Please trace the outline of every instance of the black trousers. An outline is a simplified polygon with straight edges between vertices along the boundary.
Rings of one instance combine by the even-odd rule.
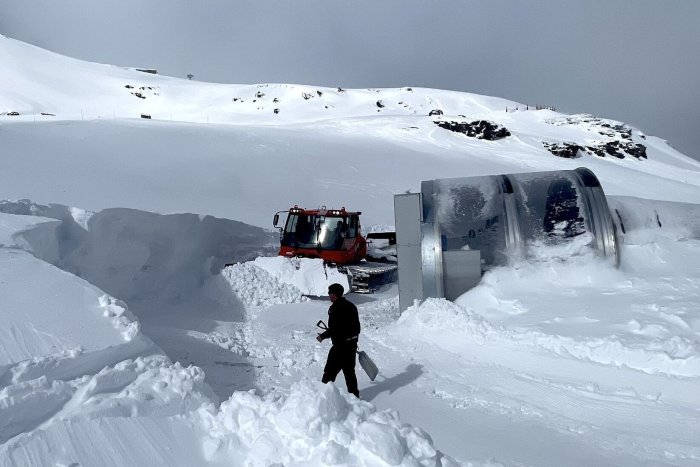
[[[344,377],[346,383],[348,392],[359,398],[359,390],[355,370],[357,346],[357,341],[353,342],[333,345],[329,352],[322,379],[323,384],[334,380],[342,369]]]

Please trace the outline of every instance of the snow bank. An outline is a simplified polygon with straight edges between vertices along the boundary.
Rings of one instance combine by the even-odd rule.
[[[335,268],[327,267],[321,259],[276,257],[259,257],[252,261],[232,265],[223,269],[222,275],[230,285],[233,293],[246,307],[267,307],[277,304],[294,303],[306,300],[306,296],[323,296],[327,295],[328,286],[334,283],[340,283],[347,291],[349,287],[347,277]]]
[[[259,397],[249,392],[236,392],[229,401],[223,403],[219,412],[203,411],[204,431],[210,434],[205,443],[205,451],[210,460],[229,458],[235,460],[233,464],[256,466],[286,465],[429,466],[457,466],[457,462],[435,450],[430,437],[421,430],[401,422],[395,412],[380,412],[373,406],[341,391],[333,384],[304,381],[292,385],[288,396],[272,395]]]
[[[275,276],[271,274],[265,269],[257,265],[257,262],[246,262],[228,266],[222,271],[222,275],[230,285],[231,290],[246,307],[266,307],[276,304],[303,302],[304,297],[301,291],[296,286],[282,282]]]
[[[79,276],[112,295],[125,301],[140,300],[157,297],[164,299],[182,296],[201,287],[205,281],[220,271],[225,263],[253,258],[258,255],[270,251],[274,236],[271,232],[235,221],[193,214],[178,214],[166,215],[129,209],[117,208],[91,213],[78,208],[53,204],[48,206],[22,200],[0,202],[0,212],[24,215],[45,216],[62,222],[44,226],[23,233],[24,249],[34,252],[36,256]]]
[[[254,260],[254,265],[266,271],[279,282],[293,286],[305,295],[318,296],[327,296],[328,286],[334,283],[340,283],[347,292],[349,288],[347,276],[341,273],[335,268],[325,266],[323,260],[318,258],[287,258],[279,256],[273,257],[259,257]]]
[[[0,248],[0,318],[4,324],[0,334],[0,364],[14,364],[28,359],[45,357],[67,351],[94,352],[141,339],[139,324],[123,303],[117,301],[82,279],[66,273],[22,251]],[[137,342],[135,347],[148,346],[145,342]]]

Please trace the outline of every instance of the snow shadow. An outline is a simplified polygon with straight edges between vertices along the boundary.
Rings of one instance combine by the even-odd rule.
[[[375,383],[368,388],[361,388],[361,399],[367,401],[371,401],[381,393],[386,392],[390,394],[399,389],[410,384],[424,374],[422,365],[413,363],[408,365],[402,373],[393,376],[389,378],[384,378],[380,383]]]
[[[220,328],[231,329],[246,320],[246,309],[219,273],[226,263],[249,261],[260,255],[270,255],[276,251],[277,233],[236,221],[192,214],[160,214],[124,208],[115,208],[93,213],[57,204],[39,205],[27,200],[14,201],[0,201],[0,212],[58,219],[61,223],[46,223],[22,234],[33,254],[37,257],[88,281],[113,296],[125,302],[141,323],[142,332],[156,343],[171,359],[186,366],[193,364],[202,367],[207,374],[207,381],[221,399],[228,399],[233,388],[249,389],[256,386],[251,372],[236,372],[235,377],[245,379],[231,382],[232,372],[216,372],[214,361],[238,365],[245,364],[245,355],[236,352],[234,344],[222,345]],[[236,333],[230,333],[229,341],[236,341]]]

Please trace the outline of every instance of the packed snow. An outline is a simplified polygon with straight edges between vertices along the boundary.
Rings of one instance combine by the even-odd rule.
[[[4,158],[0,175],[0,461],[0,465],[233,465],[250,466],[293,465],[428,466],[475,465],[700,465],[700,164],[670,148],[664,141],[618,122],[530,109],[499,98],[422,88],[352,90],[287,84],[213,85],[69,59],[0,35],[0,128]],[[423,179],[589,167],[601,180],[620,234],[620,267],[589,253],[583,237],[562,247],[530,245],[528,258],[487,271],[479,285],[454,301],[430,298],[400,313],[396,282],[370,295],[348,294],[359,310],[363,330],[358,344],[380,367],[380,376],[373,382],[357,367],[361,399],[348,395],[341,375],[335,385],[319,383],[329,346],[316,341],[316,322],[327,318],[326,286],[347,279],[318,260],[276,257],[279,234],[270,228],[273,214],[296,204],[361,209],[364,232],[393,230],[393,195],[418,190]],[[606,157],[580,152],[575,160],[553,156],[543,144],[569,142],[584,146],[617,140],[619,132],[646,147],[647,159]],[[475,139],[437,126],[429,113],[439,108],[445,120],[487,120],[505,126],[513,135],[497,141]]]

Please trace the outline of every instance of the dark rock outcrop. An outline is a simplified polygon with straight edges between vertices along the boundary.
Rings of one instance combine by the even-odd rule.
[[[492,141],[502,139],[511,135],[511,134],[505,127],[489,121],[483,120],[476,120],[478,121],[467,122],[445,121],[434,121],[435,124],[442,128],[455,132],[464,134],[467,136]]]
[[[574,158],[581,157],[578,151],[586,152],[584,147],[574,143],[551,143],[543,142],[543,144],[547,150],[548,150],[554,155],[558,157],[567,158]]]
[[[600,157],[612,156],[623,160],[627,155],[638,159],[647,159],[646,148],[644,145],[634,143],[630,141],[621,141],[617,140],[589,146],[586,149],[590,152]]]
[[[637,159],[647,159],[646,148],[643,144],[636,144],[631,142],[615,140],[610,142],[603,142],[593,145],[584,146],[574,143],[551,143],[543,142],[544,147],[555,156],[566,158],[577,158],[586,153],[602,157],[611,156],[619,159],[623,159],[627,156],[633,157]]]
[[[600,135],[609,139],[605,141],[595,141],[582,147],[573,143],[543,143],[548,150],[559,157],[567,157],[561,153],[567,154],[566,146],[576,146],[580,150],[601,157],[614,157],[622,160],[627,156],[640,160],[647,159],[646,147],[642,144],[634,143],[632,138],[633,130],[626,125],[615,121],[602,119],[586,114],[582,114],[548,120],[547,123],[558,126],[579,126],[596,136],[591,139],[598,139]],[[640,134],[641,139],[647,138]]]

